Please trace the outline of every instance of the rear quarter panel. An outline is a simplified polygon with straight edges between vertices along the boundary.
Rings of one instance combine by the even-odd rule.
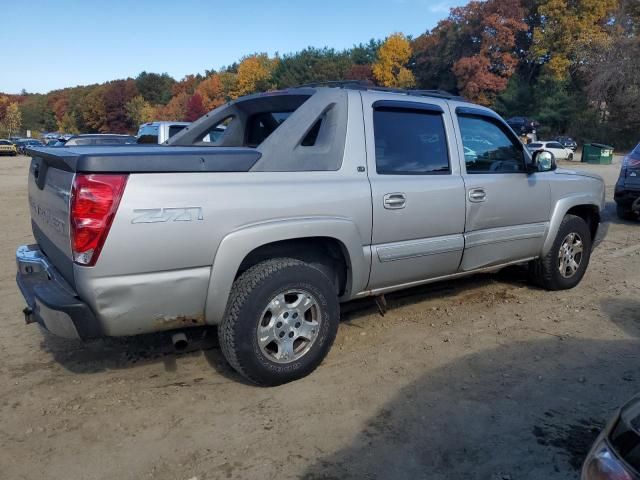
[[[365,174],[347,175],[339,172],[284,172],[137,174],[131,175],[110,232],[96,266],[91,268],[75,266],[76,284],[83,299],[89,303],[102,321],[107,335],[125,335],[171,328],[178,328],[185,323],[217,323],[221,318],[206,318],[205,312],[211,272],[219,245],[227,235],[253,227],[255,248],[260,245],[260,232],[254,226],[312,218],[341,218],[353,225],[361,256],[363,246],[370,244],[371,206],[369,185]],[[143,209],[181,209],[186,212],[183,216],[157,214],[158,221],[135,223]],[[235,271],[225,271],[224,275],[232,277],[224,283],[232,282]],[[218,310],[224,310],[227,301],[224,295],[224,305],[218,305]],[[332,231],[325,231],[325,236],[332,236]]]

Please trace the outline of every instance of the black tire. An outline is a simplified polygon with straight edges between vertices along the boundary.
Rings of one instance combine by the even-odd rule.
[[[619,204],[616,204],[616,212],[619,219],[623,220],[627,220],[627,221],[636,219],[633,213],[630,208],[624,206]]]
[[[224,318],[218,329],[222,351],[229,364],[239,373],[250,381],[263,386],[275,386],[299,379],[309,374],[320,364],[327,354],[335,338],[339,322],[339,305],[335,286],[321,270],[312,265],[291,258],[276,258],[256,264],[245,272],[234,282]],[[258,343],[257,329],[263,313],[273,298],[292,289],[303,289],[314,296],[319,306],[319,324],[317,336],[306,353],[296,360],[286,363],[279,363],[269,358],[261,349]]]
[[[561,224],[553,244],[548,254],[544,257],[533,261],[530,265],[533,280],[539,285],[548,290],[552,291],[569,289],[575,287],[580,282],[584,275],[589,263],[592,244],[591,234],[588,226],[582,218],[574,215],[566,215]],[[582,252],[578,268],[572,276],[566,277],[561,274],[559,266],[559,260],[560,250],[565,240],[571,233],[578,234],[582,241]]]
[[[568,160],[571,161],[575,160],[574,159],[574,154],[572,153],[571,152],[568,156]]]

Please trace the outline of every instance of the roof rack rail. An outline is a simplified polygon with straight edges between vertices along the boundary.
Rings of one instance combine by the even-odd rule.
[[[337,81],[323,81],[310,83],[296,86],[290,88],[309,88],[326,87],[341,88],[357,90],[366,90],[402,94],[414,96],[421,96],[434,97],[452,100],[466,100],[462,97],[443,90],[405,89],[400,88],[376,86],[362,80],[339,80]]]
[[[338,80],[332,81],[322,81],[312,82],[291,87],[289,88],[303,88],[324,87],[322,86],[339,88],[344,87],[359,87],[366,88],[370,86],[366,81],[360,80]]]

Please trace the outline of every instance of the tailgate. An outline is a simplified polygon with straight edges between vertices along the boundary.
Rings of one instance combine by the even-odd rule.
[[[51,164],[47,163],[43,157],[33,157],[30,167],[28,181],[28,192],[33,234],[42,251],[46,254],[50,261],[68,282],[73,286],[73,265],[71,251],[69,221],[70,195],[74,176],[74,172],[63,170]]]

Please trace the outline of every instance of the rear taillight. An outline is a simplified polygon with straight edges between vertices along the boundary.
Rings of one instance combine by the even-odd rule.
[[[635,168],[640,167],[640,158],[628,156],[627,156],[623,158],[622,164],[622,168]]]
[[[70,229],[73,260],[80,265],[91,266],[95,265],[108,234],[111,225],[127,182],[127,175],[105,174],[76,174],[74,181],[71,194],[70,217]]]

